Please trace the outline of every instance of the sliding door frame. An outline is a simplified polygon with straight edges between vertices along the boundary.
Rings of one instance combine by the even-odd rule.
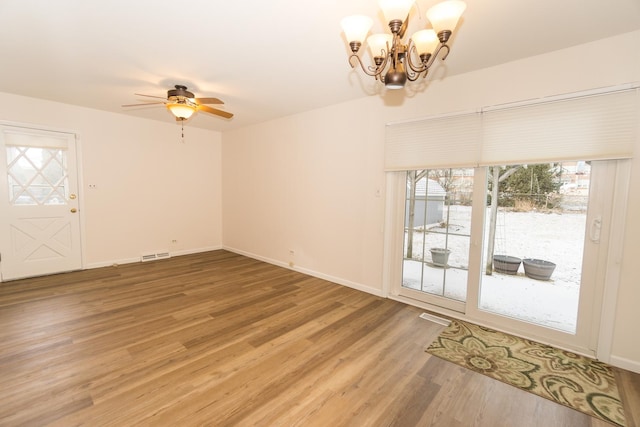
[[[481,284],[483,243],[484,233],[473,231],[484,228],[485,212],[484,201],[474,197],[474,207],[472,217],[472,232],[470,245],[467,302],[455,307],[450,307],[446,304],[430,303],[402,288],[403,245],[406,175],[402,172],[387,172],[387,187],[385,241],[385,257],[383,283],[383,292],[388,298],[400,301],[438,313],[518,335],[594,357],[607,362],[610,357],[619,279],[622,241],[624,234],[624,220],[631,160],[605,160],[609,178],[605,184],[611,192],[596,204],[612,206],[609,212],[590,213],[587,221],[593,221],[593,215],[603,215],[602,220],[609,225],[602,234],[595,258],[595,283],[590,293],[584,294],[581,286],[580,309],[585,310],[585,303],[589,312],[587,319],[583,310],[577,319],[583,319],[575,335],[489,313],[478,308],[479,293]],[[477,167],[474,173],[474,194],[483,194],[486,190],[487,167]],[[600,193],[608,191],[601,188]]]

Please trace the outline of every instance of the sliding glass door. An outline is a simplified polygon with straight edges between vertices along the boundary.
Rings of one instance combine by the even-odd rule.
[[[484,256],[478,307],[485,311],[570,333],[576,333],[579,298],[582,279],[587,217],[591,184],[591,165],[585,161],[527,165],[495,166],[488,169],[488,207],[485,222]]]
[[[471,234],[471,211],[474,170],[470,168],[464,169],[429,169],[407,172],[405,207],[404,248],[402,285],[406,293],[411,294],[418,298],[459,311],[463,310],[467,292],[470,238]]]
[[[595,348],[594,326],[599,322],[599,301],[603,287],[603,262],[606,258],[617,161],[564,161],[562,162],[454,169],[429,169],[408,171],[405,175],[403,206],[404,213],[402,278],[397,294],[423,303],[460,312],[483,323],[549,341],[557,341],[586,353]]]

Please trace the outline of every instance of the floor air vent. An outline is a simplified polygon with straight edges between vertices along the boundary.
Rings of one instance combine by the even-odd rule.
[[[170,253],[168,252],[158,252],[154,253],[143,253],[141,256],[141,261],[144,262],[157,260],[162,259],[170,258]]]
[[[446,319],[426,313],[422,313],[419,317],[422,319],[431,321],[438,324],[445,326],[449,326],[451,322],[447,319]]]

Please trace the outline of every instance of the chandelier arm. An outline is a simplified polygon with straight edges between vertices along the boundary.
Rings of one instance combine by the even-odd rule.
[[[428,67],[430,67],[433,63],[440,52],[443,48],[447,48],[445,54],[440,59],[444,61],[447,57],[450,52],[450,47],[445,43],[441,43],[436,50],[432,56],[432,57],[427,66]]]
[[[407,68],[405,72],[408,80],[413,82],[419,78],[421,74],[421,72],[418,72],[414,73],[408,69]],[[426,75],[427,70],[425,67],[425,70],[423,70],[425,73],[425,77]]]
[[[441,58],[442,61],[444,61],[450,52],[450,48],[447,44],[443,43],[439,45],[435,51],[427,61],[424,65],[424,69],[423,71],[428,71],[428,69],[432,66],[441,50],[446,48],[446,52],[444,54]],[[426,76],[426,72],[425,73],[425,78]],[[413,70],[416,71],[418,70]]]
[[[384,58],[382,64],[381,62],[379,66],[378,64],[374,70],[373,67],[368,67],[374,72],[374,76],[377,78],[376,79],[380,78],[380,80],[383,80],[381,76],[386,67],[389,61],[390,55],[386,52],[383,57]]]
[[[383,59],[381,63],[377,64],[375,68],[369,67],[370,71],[374,72],[374,76],[377,80],[379,78],[382,82],[382,78],[381,76],[387,65],[391,56],[391,49],[388,43],[386,43],[387,49],[386,53],[383,48],[381,52]]]
[[[349,63],[353,69],[355,66],[350,59],[355,58],[357,62],[364,73],[370,76],[375,77],[379,76],[384,68],[386,64],[387,60],[385,55],[385,61],[379,66],[375,68],[371,67],[365,67],[361,59],[356,53],[349,56]]]
[[[411,40],[410,40],[408,45],[406,57],[407,57],[407,62],[409,66],[410,69],[418,74],[428,70],[428,66],[424,63],[420,63],[420,65],[414,65],[414,64],[412,60],[412,53],[416,52],[416,50],[415,45],[413,45]],[[409,79],[412,81],[415,81],[415,79],[413,80]]]
[[[403,22],[398,33],[399,38],[403,39],[408,26],[409,16],[410,18],[410,13],[408,13],[406,18]]]

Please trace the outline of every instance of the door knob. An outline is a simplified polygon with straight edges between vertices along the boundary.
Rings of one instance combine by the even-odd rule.
[[[71,209],[70,210],[71,213],[76,213],[77,211],[77,209],[75,208],[73,208]]]

